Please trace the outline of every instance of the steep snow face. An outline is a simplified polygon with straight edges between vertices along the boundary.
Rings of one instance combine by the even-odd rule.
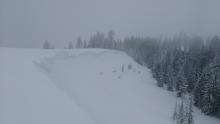
[[[155,81],[151,76],[150,71],[134,62],[132,59],[122,52],[101,49],[71,50],[44,50],[22,49],[0,49],[0,109],[0,124],[58,124],[62,123],[67,124],[139,124],[172,124],[172,115],[176,99],[173,94],[165,90],[155,87]],[[196,124],[219,124],[219,120],[205,116],[196,111],[194,112]]]
[[[174,101],[165,90],[161,90],[154,87],[155,82],[150,75],[148,70],[135,63],[132,59],[123,53],[114,51],[100,50],[102,51],[88,52],[84,52],[80,54],[71,54],[63,52],[52,58],[47,60],[50,63],[42,62],[46,65],[50,65],[51,66],[45,70],[49,70],[48,74],[58,88],[67,94],[71,100],[75,103],[86,113],[91,117],[94,123],[101,124],[132,124],[136,123],[141,124],[151,123],[160,124],[170,124]],[[163,102],[168,101],[170,102]]]

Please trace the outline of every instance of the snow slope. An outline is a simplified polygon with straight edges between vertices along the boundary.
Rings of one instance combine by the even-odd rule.
[[[165,90],[155,87],[155,81],[151,76],[150,71],[134,62],[132,59],[122,52],[101,49],[57,50],[18,49],[0,48],[0,55],[0,124],[87,124],[172,124],[172,115],[176,99],[173,94]],[[194,113],[196,124],[219,124],[220,120],[202,115],[197,109]]]

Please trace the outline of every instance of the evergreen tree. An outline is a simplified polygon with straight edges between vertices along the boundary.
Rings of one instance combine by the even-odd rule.
[[[172,65],[172,61],[171,57],[172,55],[169,50],[166,55],[164,60],[166,60],[162,63],[164,63],[163,66],[164,69],[162,70],[164,71],[163,74],[163,80],[164,78],[163,82],[164,81],[163,83],[167,85],[167,89],[170,91],[173,91],[173,72]]]
[[[194,121],[192,111],[193,113],[192,107],[193,103],[192,101],[192,97],[188,94],[184,94],[181,98],[181,99],[178,105],[176,102],[175,109],[173,115],[173,121],[177,124],[194,124]]]
[[[83,48],[83,43],[81,39],[81,37],[78,37],[77,39],[76,48]]]
[[[50,49],[51,47],[50,48],[50,43],[47,41],[45,41],[43,45],[43,48],[46,49]]]
[[[178,76],[177,77],[177,81],[176,79],[177,83],[176,81],[177,87],[177,96],[180,97],[184,94],[188,92],[187,91],[188,86],[187,81],[184,74],[183,70],[181,69],[179,72]]]
[[[185,114],[183,102],[182,101],[179,109],[178,119],[177,123],[178,121],[178,124],[185,124]]]
[[[175,123],[178,119],[178,107],[177,102],[176,102],[173,115],[173,120]]]
[[[215,114],[219,112],[219,108],[220,90],[220,65],[218,57],[216,57],[213,62],[214,63],[211,63],[206,72],[205,76],[207,80],[202,90],[202,96],[201,103],[202,101],[201,107],[202,111],[206,114]]]
[[[163,78],[164,73],[163,75],[163,71],[160,64],[156,64],[158,65],[155,67],[154,74],[155,79],[156,77],[157,82],[157,86],[162,87],[163,87],[164,83]]]
[[[114,38],[114,34],[115,34],[113,30],[110,30],[108,33],[107,41],[105,42],[106,46],[104,47],[111,49],[115,48],[114,47],[114,42],[115,42]]]
[[[193,114],[193,101],[192,96],[189,96],[188,98],[188,102],[187,115],[187,124],[194,124],[194,120],[193,116],[192,112]]]
[[[73,49],[74,47],[73,42],[71,40],[68,45],[68,49]]]

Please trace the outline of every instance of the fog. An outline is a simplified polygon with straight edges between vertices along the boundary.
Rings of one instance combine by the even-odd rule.
[[[86,40],[94,33],[98,31],[103,32],[107,32],[110,30],[115,30],[117,38],[122,38],[129,35],[146,36],[170,36],[177,33],[182,32],[189,34],[194,34],[203,36],[218,35],[220,34],[220,6],[220,0],[0,0],[0,47],[4,46],[9,47],[41,47],[44,41],[47,40],[53,43],[56,47],[61,48],[66,45],[70,41],[75,41],[78,36],[80,36]]]

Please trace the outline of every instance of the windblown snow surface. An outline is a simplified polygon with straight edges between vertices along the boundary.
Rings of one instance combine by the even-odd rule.
[[[123,52],[100,49],[58,50],[17,49],[1,48],[0,53],[0,124],[172,124],[172,115],[176,98],[172,93],[155,86],[156,81],[152,77],[150,71],[146,68],[139,65],[135,62]],[[211,117],[205,116],[194,108],[195,124],[220,124],[219,120]]]

